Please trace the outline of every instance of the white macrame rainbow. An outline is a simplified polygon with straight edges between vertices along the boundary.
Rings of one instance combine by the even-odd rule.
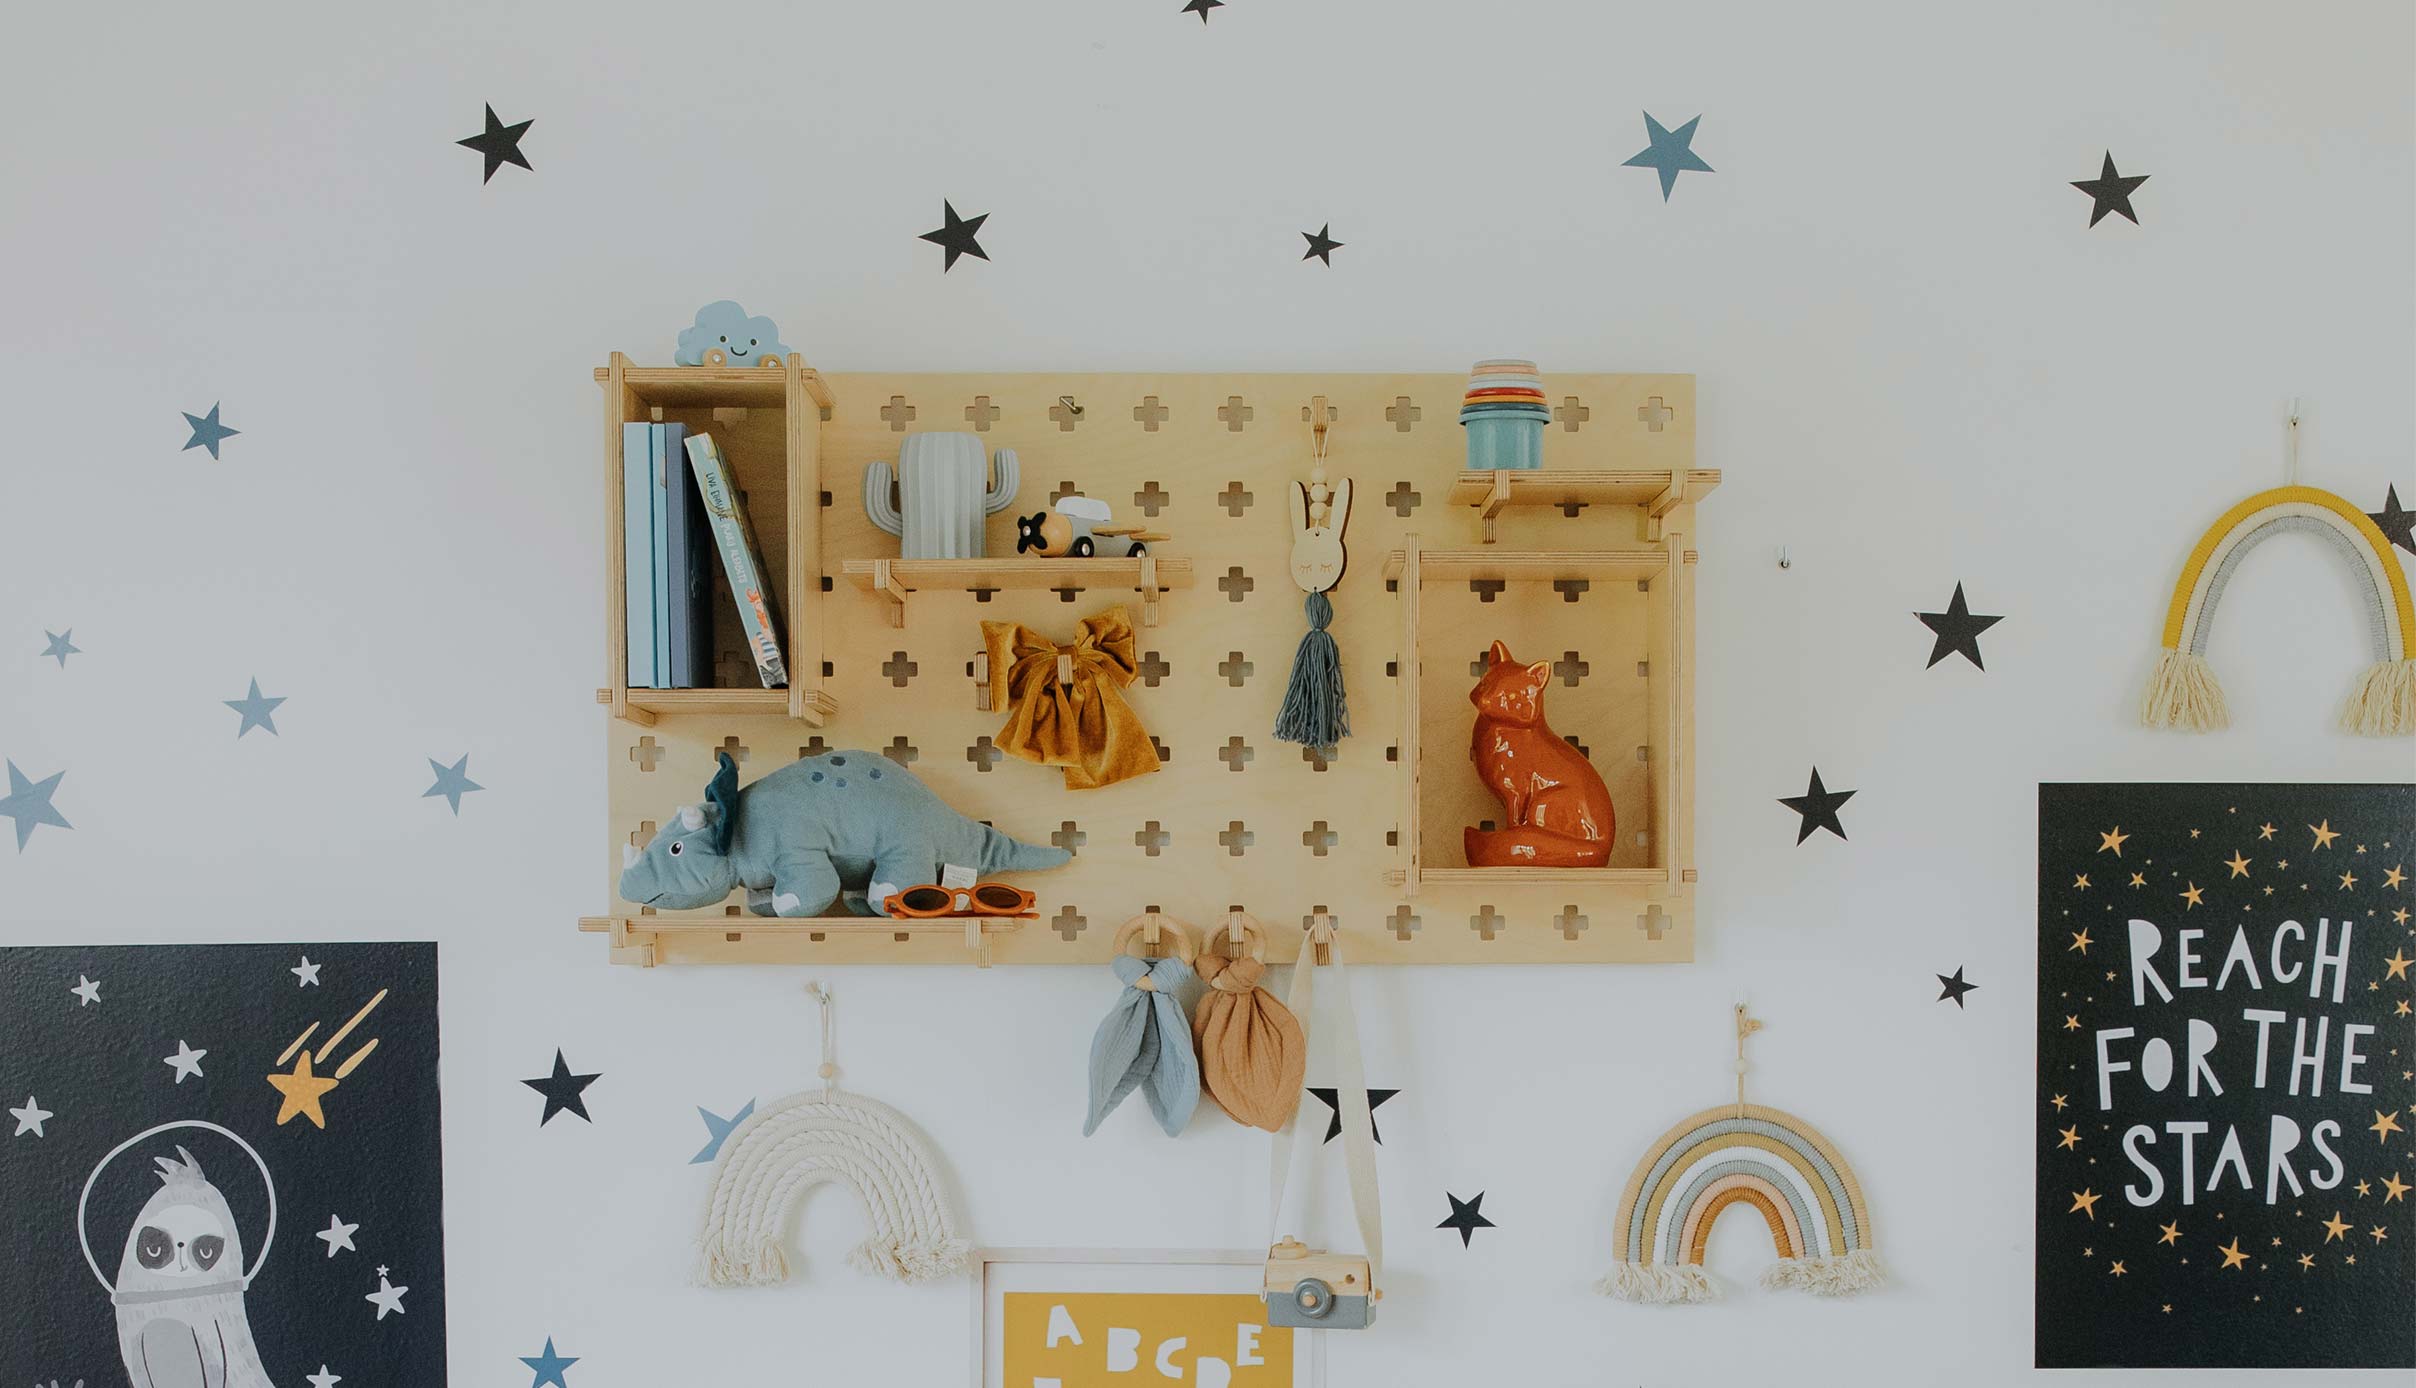
[[[728,1137],[717,1159],[699,1247],[697,1281],[714,1286],[766,1285],[786,1281],[790,1268],[780,1240],[789,1209],[806,1188],[831,1180],[854,1190],[867,1211],[872,1233],[847,1258],[864,1271],[912,1284],[962,1271],[969,1256],[927,1145],[902,1115],[878,1102],[833,1089],[796,1094],[754,1114]]]

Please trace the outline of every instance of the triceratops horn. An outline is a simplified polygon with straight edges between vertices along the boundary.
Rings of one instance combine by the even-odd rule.
[[[622,856],[625,869],[635,866],[643,857],[642,851],[632,844],[624,843],[622,847]]]
[[[704,811],[698,806],[682,806],[677,809],[677,816],[683,828],[692,831],[703,827],[706,821]]]

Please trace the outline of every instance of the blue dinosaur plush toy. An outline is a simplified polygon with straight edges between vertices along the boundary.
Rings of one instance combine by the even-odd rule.
[[[740,789],[735,762],[724,752],[703,804],[678,808],[644,851],[626,846],[618,891],[629,902],[668,910],[716,906],[737,886],[747,887],[749,909],[760,916],[809,917],[830,914],[843,897],[853,914],[880,915],[885,897],[906,887],[939,883],[950,865],[969,869],[984,880],[998,873],[1059,868],[1072,857],[1065,849],[1024,843],[954,811],[912,775],[878,753],[850,749],[794,762]]]

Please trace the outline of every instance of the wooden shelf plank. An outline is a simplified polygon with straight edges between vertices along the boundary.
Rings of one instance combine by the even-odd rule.
[[[1148,555],[1129,558],[999,558],[940,560],[914,559],[850,559],[843,562],[841,573],[851,584],[867,591],[886,593],[891,602],[891,625],[903,627],[908,596],[917,591],[1031,590],[1126,590],[1143,596],[1143,626],[1156,626],[1160,592],[1192,587],[1194,575],[1192,560]]]
[[[875,565],[886,561],[892,578],[908,591],[924,590],[1140,588],[1141,559],[995,559],[949,560],[846,560],[841,570],[846,578],[859,589],[874,589]],[[1163,590],[1190,588],[1195,573],[1190,559],[1156,558],[1158,587]]]
[[[1574,579],[1611,581],[1651,579],[1667,571],[1669,555],[1657,549],[1539,551],[1447,550],[1421,548],[1418,557],[1418,575],[1421,583],[1454,582],[1474,579],[1535,582]],[[1400,579],[1407,565],[1406,551],[1396,550],[1387,553],[1383,574],[1388,579]]]
[[[701,714],[735,716],[786,716],[790,708],[789,689],[697,688],[667,689],[630,688],[627,692],[628,706],[657,715]],[[815,698],[827,702],[828,696],[816,692]]]
[[[1606,890],[1660,889],[1670,886],[1670,872],[1661,868],[1546,868],[1542,867],[1452,868],[1420,867],[1419,883],[1432,886],[1515,886],[1561,884],[1580,884]],[[1397,868],[1386,873],[1391,885],[1400,885],[1407,875]]]
[[[1671,471],[1640,469],[1548,469],[1460,472],[1447,496],[1449,505],[1484,507],[1499,485],[1507,488],[1508,498],[1503,504],[1516,506],[1611,505],[1650,505],[1672,486]],[[1722,473],[1716,469],[1688,469],[1682,503],[1695,503],[1720,484]]]
[[[1012,934],[1028,923],[1025,918],[984,916],[913,919],[856,916],[791,918],[738,915],[682,914],[579,918],[578,930],[611,936],[611,962],[649,967],[664,963],[735,963],[815,962],[813,947],[833,940],[904,939],[915,936],[949,937],[962,942],[968,961],[989,967],[991,939]]]

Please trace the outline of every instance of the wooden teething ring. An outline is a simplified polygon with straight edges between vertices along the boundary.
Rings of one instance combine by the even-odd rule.
[[[1250,957],[1264,963],[1269,936],[1265,925],[1249,913],[1237,910],[1228,913],[1219,924],[1208,933],[1201,946],[1203,950],[1216,951],[1219,939],[1232,939],[1242,950],[1241,954],[1227,954],[1228,958]]]
[[[1151,953],[1154,935],[1156,945],[1166,946],[1174,956],[1189,965],[1196,961],[1198,948],[1189,926],[1174,917],[1160,913],[1143,913],[1132,918],[1119,927],[1112,941],[1112,948],[1119,953],[1132,952],[1142,959],[1164,957]],[[1144,991],[1155,991],[1154,979],[1144,976],[1134,985]],[[1141,946],[1137,951],[1129,949],[1135,942]]]

